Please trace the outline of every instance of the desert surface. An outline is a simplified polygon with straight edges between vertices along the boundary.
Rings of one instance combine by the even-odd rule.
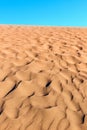
[[[87,29],[85,28],[56,27],[44,27],[20,26],[4,25],[0,25],[0,130],[87,130]]]

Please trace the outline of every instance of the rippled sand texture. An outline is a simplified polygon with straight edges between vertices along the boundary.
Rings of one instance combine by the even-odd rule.
[[[87,130],[87,29],[76,28],[44,27],[39,27],[17,26],[9,26],[0,26],[0,130]]]

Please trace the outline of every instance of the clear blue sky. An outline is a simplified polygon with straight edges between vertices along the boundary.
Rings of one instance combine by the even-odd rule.
[[[62,26],[87,26],[87,0],[0,0],[0,24],[20,24],[37,25]]]

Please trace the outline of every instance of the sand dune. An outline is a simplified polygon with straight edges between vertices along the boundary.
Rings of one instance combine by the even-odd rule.
[[[86,28],[50,27],[33,27],[23,26],[1,25],[0,28],[0,130],[87,130],[87,30]]]

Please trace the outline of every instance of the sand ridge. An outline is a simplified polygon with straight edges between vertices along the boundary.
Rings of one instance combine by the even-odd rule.
[[[87,30],[86,28],[50,27],[42,27],[22,26],[0,25],[0,130],[87,130]]]

